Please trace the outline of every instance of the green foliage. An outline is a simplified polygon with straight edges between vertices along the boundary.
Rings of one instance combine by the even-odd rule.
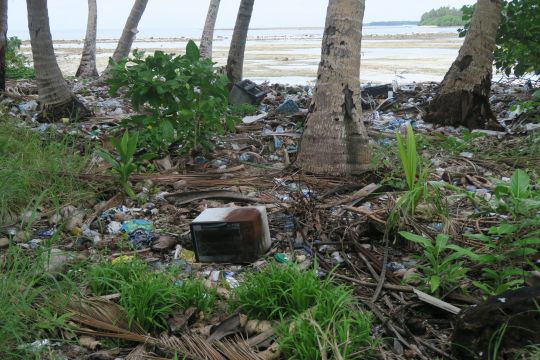
[[[126,129],[121,139],[119,140],[112,137],[111,141],[119,155],[119,160],[115,159],[111,154],[103,150],[98,150],[98,154],[104,159],[111,164],[112,170],[117,176],[120,184],[125,193],[133,199],[137,196],[134,193],[129,182],[129,177],[137,168],[134,157],[137,150],[138,137],[137,133],[130,135],[127,129]]]
[[[138,322],[146,331],[157,330],[164,330],[167,326],[167,317],[174,311],[175,307],[179,307],[177,300],[178,290],[167,277],[149,273],[141,273],[129,282],[123,283],[120,289],[120,303],[126,311],[129,318],[130,324],[134,321]]]
[[[282,267],[271,265],[259,272],[246,274],[246,278],[239,287],[235,288],[234,294],[230,302],[231,309],[242,307],[242,312],[255,319],[282,319],[302,312],[315,305],[317,294],[321,291],[322,285],[317,276],[315,270],[301,272],[293,265]]]
[[[422,197],[427,198],[429,194],[427,179],[427,171],[420,171],[418,177],[419,159],[417,149],[415,136],[411,124],[407,125],[407,133],[406,142],[404,142],[400,134],[396,132],[396,138],[398,146],[398,152],[402,168],[405,178],[408,190],[399,198],[389,218],[388,224],[392,227],[396,225],[398,215],[403,217],[414,214],[417,206]]]
[[[144,52],[134,51],[132,58],[122,60],[111,68],[111,93],[115,94],[120,87],[127,87],[126,96],[130,98],[133,106],[145,115],[134,116],[125,126],[136,127],[140,134],[140,141],[157,155],[167,153],[173,144],[178,145],[180,150],[185,153],[192,149],[199,150],[207,150],[212,148],[211,137],[217,134],[223,134],[227,128],[233,131],[235,123],[232,117],[226,117],[228,105],[228,77],[218,74],[214,69],[214,64],[208,59],[201,59],[198,48],[191,40],[187,46],[186,55],[178,56],[158,51],[144,59]]]
[[[511,213],[514,220],[534,219],[537,211],[540,210],[540,191],[534,191],[530,183],[530,176],[524,171],[519,169],[514,172],[509,183],[502,182],[496,185],[494,192],[495,196],[495,200],[493,204],[494,210],[500,213]]]
[[[94,295],[99,296],[114,294],[119,292],[123,284],[128,283],[142,274],[150,271],[147,265],[138,259],[135,259],[130,261],[124,261],[113,264],[107,261],[99,263],[91,267],[88,271],[88,283],[91,290]]]
[[[435,242],[428,238],[420,236],[407,232],[400,232],[400,236],[419,245],[423,248],[423,256],[418,257],[419,260],[427,260],[427,264],[423,264],[417,265],[424,275],[421,278],[426,285],[429,285],[430,293],[437,293],[439,289],[448,290],[452,287],[458,285],[460,281],[464,279],[468,270],[464,265],[463,261],[457,261],[461,256],[464,249],[456,245],[448,244],[449,239],[448,235],[441,234],[437,235]]]
[[[74,143],[68,138],[63,141],[59,142],[48,136],[48,134],[41,135],[36,132],[12,125],[9,121],[0,119],[0,224],[4,222],[13,222],[13,218],[18,216],[47,189],[43,205],[48,206],[54,203],[75,203],[80,202],[93,196],[93,190],[78,177],[84,171],[88,162],[88,157],[80,153]]]
[[[286,359],[311,360],[317,360],[322,358],[335,359],[366,359],[371,357],[373,345],[377,342],[370,335],[373,320],[371,314],[354,309],[357,305],[350,289],[344,286],[338,286],[331,288],[324,288],[316,298],[316,305],[298,316],[290,324],[283,321],[277,332],[279,347]],[[321,356],[324,351],[326,357]]]
[[[0,308],[0,354],[3,359],[18,359],[43,358],[38,350],[27,345],[39,339],[47,339],[59,336],[58,329],[66,329],[69,316],[62,312],[72,295],[77,295],[76,285],[65,278],[57,279],[44,270],[44,261],[48,254],[45,249],[30,257],[27,251],[15,246],[10,246],[4,254],[0,276],[0,300],[2,304]]]
[[[438,9],[433,9],[423,14],[420,21],[419,26],[463,26],[464,24],[462,11],[458,9],[445,6]]]
[[[396,138],[398,146],[399,156],[406,179],[407,185],[409,190],[413,190],[416,186],[416,181],[418,158],[416,147],[416,142],[414,133],[411,125],[409,124],[407,127],[407,136],[405,144],[400,134],[396,132]]]
[[[213,307],[216,297],[215,292],[210,290],[206,290],[200,281],[193,280],[189,280],[180,285],[175,285],[171,278],[162,273],[156,273],[142,272],[128,281],[123,283],[120,289],[120,303],[124,308],[128,315],[130,323],[135,321],[148,331],[159,330],[163,330],[167,328],[167,318],[172,314],[175,309],[185,309],[191,306],[197,306],[201,311],[210,312]]]
[[[503,1],[502,19],[499,28],[496,41],[497,47],[494,53],[495,65],[498,70],[508,75],[513,74],[519,77],[525,74],[530,73],[540,74],[540,13],[537,0],[514,0],[512,1]],[[465,36],[469,28],[469,24],[474,11],[474,6],[464,6],[462,10],[465,23],[464,28],[459,30],[461,36]]]
[[[248,274],[239,287],[235,288],[230,303],[231,309],[239,308],[251,318],[273,320],[282,320],[277,330],[280,349],[287,359],[320,359],[323,351],[332,359],[350,359],[357,358],[357,354],[363,350],[363,358],[368,357],[370,349],[375,342],[370,335],[372,321],[371,314],[358,311],[351,289],[345,286],[333,286],[330,279],[319,281],[315,270],[302,272],[294,265],[283,267],[270,265],[259,272]]]
[[[20,53],[20,48],[22,43],[21,40],[16,37],[10,37],[7,44],[5,57],[6,65],[6,78],[11,79],[31,79],[35,78],[35,72],[34,68],[30,66],[30,62],[28,58],[24,55]]]
[[[487,295],[496,295],[508,290],[521,286],[524,282],[525,271],[523,267],[527,265],[531,256],[537,254],[540,243],[540,220],[536,214],[540,207],[540,193],[534,190],[530,183],[530,179],[527,173],[519,169],[514,172],[509,183],[500,183],[495,186],[495,198],[490,205],[489,211],[496,211],[504,215],[510,214],[513,222],[505,221],[496,226],[491,227],[486,234],[466,234],[467,237],[478,240],[483,244],[482,250],[474,252],[462,248],[460,252],[481,266],[482,280],[472,283]]]
[[[121,293],[120,303],[125,309],[131,322],[135,321],[148,331],[166,328],[167,318],[176,308],[186,309],[193,306],[206,313],[211,312],[216,298],[216,291],[206,289],[201,281],[193,280],[187,280],[179,285],[175,284],[174,279],[170,274],[161,272],[153,273],[149,267],[139,259],[133,259],[116,263],[102,262],[91,267],[88,271],[88,283],[93,295],[108,295],[114,293]]]

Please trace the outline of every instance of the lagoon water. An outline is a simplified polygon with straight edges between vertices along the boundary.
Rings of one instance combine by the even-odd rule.
[[[422,27],[410,25],[403,26],[365,26],[363,30],[361,80],[365,82],[381,83],[396,80],[403,83],[409,83],[415,81],[440,81],[458,53],[462,40],[457,35],[457,28]],[[323,28],[277,28],[273,29],[253,29],[249,32],[246,50],[244,76],[257,81],[265,81],[298,84],[310,83],[315,79],[320,56]],[[182,53],[189,39],[197,40],[200,36],[201,29],[141,29],[134,47],[149,52],[160,50],[178,53]],[[55,47],[60,66],[66,75],[73,75],[78,65],[83,44],[84,31],[54,31]],[[98,31],[98,69],[103,70],[116,45],[116,40],[120,34],[120,29]],[[217,29],[215,33],[214,50],[214,60],[220,65],[225,65],[232,29]],[[18,36],[26,41],[29,37],[27,31],[12,31],[8,36]],[[27,40],[23,46],[23,51],[30,53],[29,44]]]

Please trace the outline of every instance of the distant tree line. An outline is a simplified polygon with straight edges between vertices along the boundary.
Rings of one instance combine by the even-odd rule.
[[[422,26],[463,26],[464,22],[462,18],[463,14],[462,10],[446,6],[437,9],[433,9],[428,12],[424,13],[421,18],[419,25]]]

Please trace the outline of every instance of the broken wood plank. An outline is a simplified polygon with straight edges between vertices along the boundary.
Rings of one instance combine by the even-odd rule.
[[[372,183],[357,191],[351,195],[341,200],[335,201],[330,203],[324,204],[317,206],[317,208],[322,209],[326,209],[331,208],[345,204],[350,203],[357,202],[363,199],[381,187],[379,185]]]
[[[456,315],[460,313],[461,309],[455,306],[437,298],[432,296],[417,289],[413,289],[414,292],[420,300],[426,303],[453,314]]]

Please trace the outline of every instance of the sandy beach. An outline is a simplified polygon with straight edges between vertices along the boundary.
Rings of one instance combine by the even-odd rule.
[[[426,81],[440,81],[459,51],[462,41],[454,32],[398,34],[376,34],[364,36],[362,47],[362,59],[361,78],[362,82],[382,83],[397,80],[401,82]],[[245,58],[244,76],[259,82],[264,81],[297,84],[305,84],[315,80],[320,54],[321,36],[317,34],[299,34],[291,36],[276,35],[252,36],[248,39]],[[83,45],[83,40],[55,40],[55,49],[60,66],[65,76],[73,76],[78,66]],[[132,47],[151,53],[157,50],[182,54],[189,39],[184,37],[176,38],[151,38],[138,38]],[[116,39],[99,39],[97,46],[98,70],[104,69],[116,46]],[[230,41],[228,37],[218,36],[214,43],[214,60],[220,66],[225,64]],[[22,50],[30,56],[30,43],[25,41]]]

